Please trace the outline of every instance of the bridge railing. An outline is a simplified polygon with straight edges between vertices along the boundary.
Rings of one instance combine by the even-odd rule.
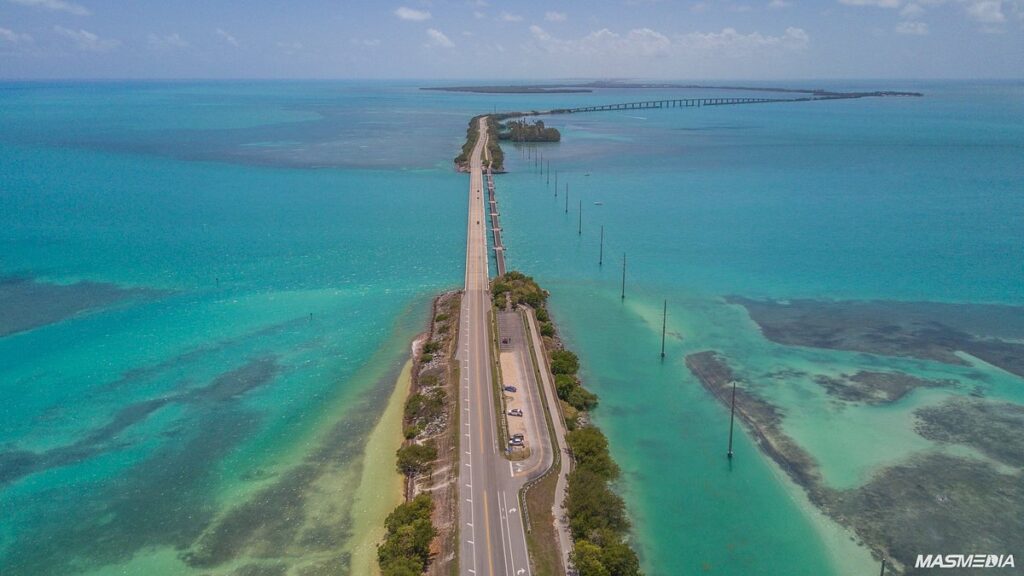
[[[670,99],[598,105],[552,110],[551,113],[573,113],[607,111],[685,107],[694,107],[728,105],[763,103],[805,101],[812,98],[701,98],[687,99]]]

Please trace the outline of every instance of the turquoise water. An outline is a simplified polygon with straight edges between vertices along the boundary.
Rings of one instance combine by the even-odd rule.
[[[26,300],[38,327],[0,337],[0,480],[0,560],[10,574],[230,573],[254,566],[344,573],[361,445],[388,395],[411,336],[422,327],[430,296],[462,282],[466,177],[450,170],[470,115],[493,109],[534,109],[659,97],[614,90],[587,95],[499,96],[422,92],[410,83],[212,83],[9,84],[0,86],[0,274],[60,287],[81,312],[65,318],[48,301]],[[871,562],[841,531],[814,511],[796,488],[741,435],[731,470],[723,457],[728,416],[687,372],[682,356],[697,350],[720,349],[744,378],[765,383],[786,368],[835,374],[878,365],[971,383],[983,371],[989,396],[1022,402],[1020,380],[1001,371],[779,346],[765,340],[742,308],[723,303],[722,296],[902,299],[1023,304],[1024,85],[892,84],[925,92],[927,97],[595,114],[553,118],[565,138],[543,152],[570,187],[570,213],[517,149],[505,147],[510,173],[497,180],[510,266],[530,272],[552,291],[552,311],[582,360],[587,384],[602,396],[596,418],[612,439],[645,568],[649,574],[846,574]],[[819,460],[825,480],[838,488],[858,485],[877,468],[929,447],[903,423],[913,407],[939,401],[932,393],[914,393],[895,406],[836,409],[804,377],[759,390],[789,407],[785,429]],[[128,292],[117,303],[101,302],[80,281],[103,283]],[[669,299],[669,355],[659,362],[661,299]],[[621,252],[629,253],[627,302],[618,299]],[[599,225],[606,231],[605,266],[597,267]],[[577,201],[583,198],[583,236],[577,236]]]
[[[209,557],[194,568],[227,572],[256,557],[261,565],[342,567],[349,535],[347,526],[364,437],[383,408],[411,339],[425,324],[430,297],[462,282],[464,179],[450,170],[449,158],[465,120],[422,108],[404,109],[373,98],[389,92],[341,84],[77,85],[4,86],[0,116],[0,275],[67,286],[72,298],[86,298],[74,283],[84,280],[161,291],[155,296],[128,300],[0,338],[3,466],[10,473],[22,452],[49,456],[0,487],[0,561],[6,574],[134,573],[179,574],[188,571],[179,555],[210,548]],[[416,131],[430,131],[432,147],[424,148]],[[408,116],[425,117],[408,132]],[[252,516],[232,524],[231,514]]]
[[[877,565],[833,523],[814,511],[800,491],[744,436],[731,469],[724,457],[729,417],[685,368],[686,353],[718,349],[753,389],[785,409],[784,430],[817,460],[825,483],[836,489],[856,488],[882,467],[936,447],[914,432],[913,409],[981,387],[989,398],[1024,403],[1022,379],[981,363],[967,367],[846,352],[782,346],[767,341],[742,307],[724,303],[723,297],[915,300],[1024,304],[1024,222],[1019,217],[1024,209],[1024,86],[1018,84],[969,85],[917,84],[927,97],[673,110],[645,110],[551,118],[548,122],[564,131],[562,143],[537,147],[558,172],[559,194],[520,151],[506,153],[511,173],[498,180],[509,267],[531,271],[552,293],[552,308],[567,340],[581,355],[586,381],[603,399],[595,417],[611,437],[612,451],[626,473],[621,486],[636,520],[636,532],[646,568],[651,574],[844,574],[877,572]],[[807,374],[836,374],[891,368],[926,378],[957,380],[960,388],[918,391],[888,406],[843,406],[831,401]],[[669,300],[667,359],[659,360],[662,302]],[[622,253],[627,253],[627,300],[619,299]],[[604,264],[598,267],[601,225],[605,227]],[[578,201],[582,200],[582,235],[578,235]],[[564,185],[569,183],[569,214],[565,214]]]

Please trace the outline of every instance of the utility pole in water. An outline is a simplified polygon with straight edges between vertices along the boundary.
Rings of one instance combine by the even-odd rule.
[[[727,455],[728,459],[732,460],[733,454],[733,435],[734,419],[735,405],[736,383],[735,379],[732,383],[732,392],[731,409],[730,420],[729,441]]]
[[[661,358],[664,359],[665,357],[665,343],[667,320],[667,298],[664,302],[663,313],[663,323],[661,343]]]
[[[621,299],[624,300],[625,296],[626,269],[626,253],[623,254],[622,277]]]
[[[582,200],[580,200],[579,203],[579,210],[578,231],[578,235],[581,236],[582,232]]]
[[[603,245],[604,227],[605,226],[601,225],[600,232],[600,240],[599,263],[599,267],[603,266]]]
[[[566,183],[565,196],[565,212],[567,215],[568,211],[569,193],[569,188],[568,183]]]

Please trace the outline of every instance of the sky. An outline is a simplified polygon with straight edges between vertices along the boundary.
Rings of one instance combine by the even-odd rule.
[[[1024,0],[547,0],[405,0],[401,2],[358,0],[0,0],[0,79],[145,79],[270,78],[553,79],[588,78],[699,80],[704,79],[873,79],[1024,78]]]

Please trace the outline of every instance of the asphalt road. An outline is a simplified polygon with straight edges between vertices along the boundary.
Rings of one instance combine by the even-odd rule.
[[[502,454],[507,439],[497,438],[489,341],[490,301],[484,189],[481,159],[487,140],[486,119],[480,119],[480,136],[471,156],[466,271],[458,351],[460,371],[460,458],[459,491],[460,545],[459,574],[479,576],[512,575],[531,575],[522,516],[518,502],[518,491],[529,475],[516,475],[511,464]]]

